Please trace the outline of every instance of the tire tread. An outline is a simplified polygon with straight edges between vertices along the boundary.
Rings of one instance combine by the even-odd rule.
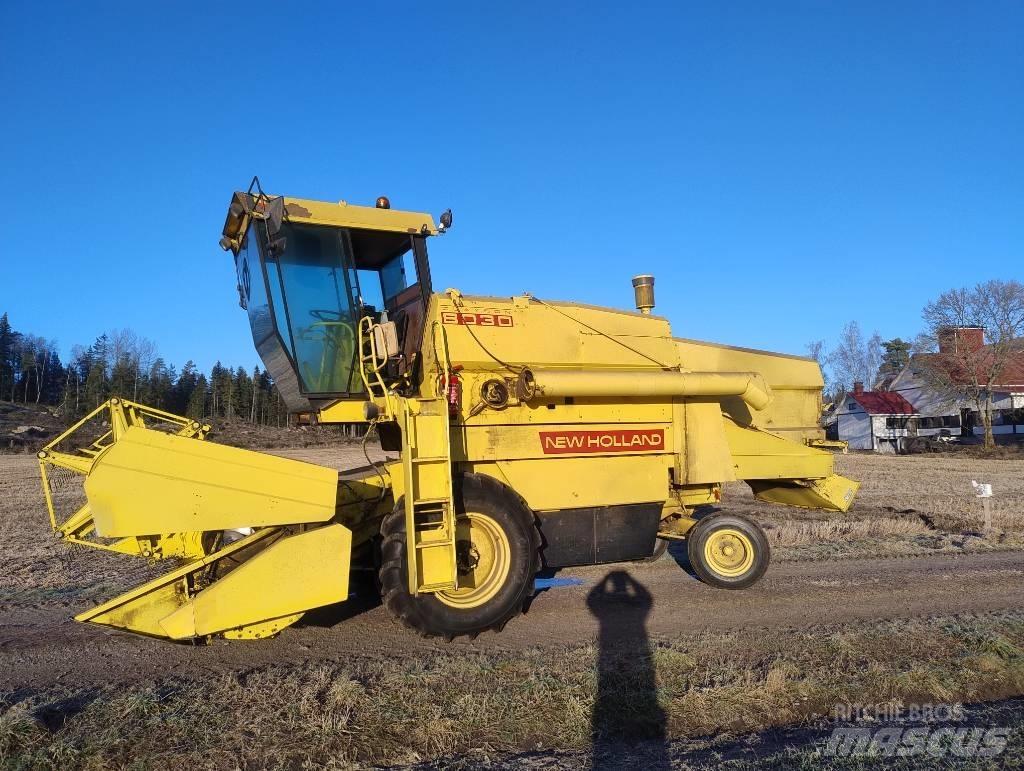
[[[529,545],[532,561],[529,577],[524,583],[517,597],[498,618],[479,628],[455,631],[442,627],[408,591],[405,576],[405,516],[404,505],[400,499],[393,510],[384,519],[381,526],[382,543],[379,576],[383,603],[391,615],[405,627],[425,637],[442,637],[449,641],[464,635],[473,639],[480,633],[488,630],[501,631],[509,620],[523,613],[534,593],[536,572],[540,569],[540,537],[533,515],[519,496],[496,480],[483,475],[468,473],[453,478],[456,485],[456,513],[462,511],[461,501],[466,497],[492,497],[497,504],[513,512],[523,520],[524,529],[529,535]]]

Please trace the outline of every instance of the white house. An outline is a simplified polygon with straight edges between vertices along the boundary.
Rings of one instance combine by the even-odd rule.
[[[957,327],[939,336],[939,354],[916,355],[889,385],[889,390],[899,395],[912,404],[920,417],[917,423],[918,434],[924,436],[945,433],[954,436],[982,435],[985,431],[974,400],[955,393],[956,382],[969,383],[969,373],[960,372],[955,353],[963,345],[973,352],[984,349],[984,330],[979,327]],[[1001,382],[993,386],[993,432],[996,436],[1018,434],[1024,439],[1024,347],[1003,369]],[[938,364],[949,368],[949,380],[955,389],[938,389],[924,373],[926,366],[933,367]]]
[[[894,453],[904,450],[907,436],[917,436],[917,415],[912,404],[900,394],[886,391],[864,391],[862,382],[854,383],[854,389],[835,410],[838,438],[848,443],[851,449],[871,450],[886,453]]]

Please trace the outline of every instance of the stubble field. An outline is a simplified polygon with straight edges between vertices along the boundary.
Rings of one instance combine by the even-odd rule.
[[[419,638],[393,623],[368,589],[341,608],[315,613],[274,640],[193,647],[157,641],[73,623],[71,615],[167,568],[61,545],[49,534],[34,457],[0,455],[0,556],[6,575],[0,586],[0,767],[273,767],[420,764],[570,768],[643,762],[655,767],[682,767],[718,760],[740,767],[755,761],[784,765],[813,758],[815,734],[786,741],[780,727],[826,728],[838,704],[1001,701],[1024,693],[1024,462],[947,456],[837,456],[838,471],[863,482],[855,507],[845,516],[756,503],[744,485],[729,485],[721,508],[751,515],[764,525],[774,548],[773,565],[760,585],[739,594],[713,590],[692,579],[678,548],[656,563],[567,569],[541,588],[526,614],[499,633],[448,644]],[[275,451],[341,469],[363,461],[358,446]],[[647,603],[599,594],[617,569],[643,590]],[[996,494],[992,531],[986,533],[970,480],[991,483]],[[1008,752],[1022,753],[1020,707],[1003,701],[999,719],[1015,727]]]

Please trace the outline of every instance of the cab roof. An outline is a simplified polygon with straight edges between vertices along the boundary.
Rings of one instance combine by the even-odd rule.
[[[349,204],[344,201],[334,203],[295,198],[284,196],[284,212],[289,222],[405,233],[421,233],[425,235],[436,235],[438,231],[430,214]]]
[[[408,235],[415,234],[426,236],[436,235],[439,231],[429,214],[384,208],[351,205],[344,201],[333,203],[265,194],[260,190],[254,194],[251,186],[248,192],[237,191],[233,194],[222,231],[221,245],[223,249],[238,253],[244,232],[253,218],[266,220],[275,231],[285,222],[351,229],[353,232],[362,231]]]

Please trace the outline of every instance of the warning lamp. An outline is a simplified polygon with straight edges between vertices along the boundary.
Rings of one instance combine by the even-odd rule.
[[[381,196],[376,199],[376,208],[381,209],[390,209],[390,203],[389,199],[385,196]]]

